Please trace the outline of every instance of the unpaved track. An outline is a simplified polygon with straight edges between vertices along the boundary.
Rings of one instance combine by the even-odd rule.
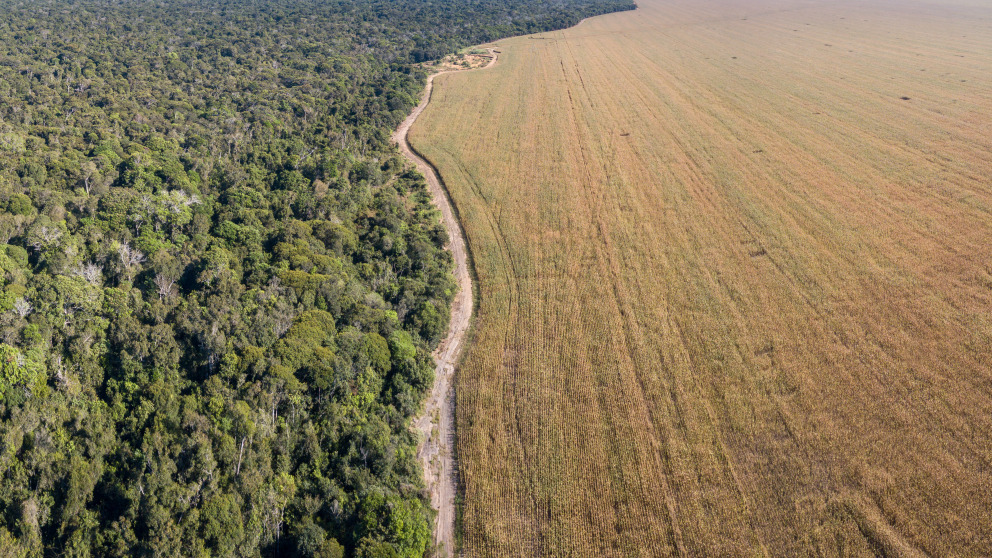
[[[453,373],[469,329],[473,306],[472,283],[464,234],[447,193],[434,167],[412,149],[407,137],[409,129],[430,101],[435,77],[441,74],[471,70],[448,70],[429,75],[421,102],[395,132],[392,137],[404,155],[417,166],[427,180],[434,204],[441,210],[444,224],[449,233],[449,247],[454,257],[456,278],[458,289],[451,306],[451,316],[448,334],[433,354],[437,365],[434,385],[425,404],[424,412],[414,420],[414,426],[421,435],[418,457],[423,467],[426,484],[431,494],[431,504],[438,512],[435,528],[435,540],[448,557],[454,554],[454,529],[457,470],[453,454],[454,438],[454,398]],[[491,67],[497,61],[498,53],[490,48],[491,60],[483,69]]]

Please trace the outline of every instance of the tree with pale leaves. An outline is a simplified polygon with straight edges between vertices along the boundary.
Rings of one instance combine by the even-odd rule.
[[[120,262],[126,271],[128,279],[128,283],[132,281],[136,271],[140,268],[140,264],[145,261],[145,255],[139,250],[131,246],[125,241],[117,243],[117,252],[119,256]]]
[[[13,305],[13,310],[19,317],[23,319],[32,313],[33,307],[25,298],[21,297],[16,300]]]

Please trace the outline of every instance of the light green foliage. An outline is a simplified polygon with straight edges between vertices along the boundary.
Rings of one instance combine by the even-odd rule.
[[[412,337],[405,331],[398,330],[393,332],[390,336],[389,341],[389,345],[393,360],[396,362],[402,362],[414,358],[416,354],[416,348],[413,343]]]
[[[393,556],[405,558],[416,558],[424,555],[429,546],[432,532],[430,525],[416,507],[425,505],[421,502],[413,502],[396,499],[376,492],[368,493],[362,503],[360,519],[366,536],[360,543],[358,555],[364,557],[376,557]]]
[[[5,343],[0,343],[0,399],[8,403],[16,401],[21,401],[30,396],[45,391],[46,370],[43,364],[39,362],[37,353],[33,351],[27,354],[23,353],[18,349]]]

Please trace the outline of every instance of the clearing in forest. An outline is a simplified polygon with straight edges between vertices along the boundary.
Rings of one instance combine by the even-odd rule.
[[[488,71],[443,75],[409,138],[439,168],[461,217],[477,272],[479,298],[473,343],[456,378],[459,476],[464,489],[463,546],[466,556],[875,555],[992,555],[992,313],[992,6],[980,1],[642,0],[640,10],[594,18],[570,30],[502,41],[500,62]]]

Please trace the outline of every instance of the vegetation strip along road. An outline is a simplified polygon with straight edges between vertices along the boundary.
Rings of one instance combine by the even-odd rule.
[[[434,204],[441,210],[443,222],[450,235],[448,247],[454,258],[456,279],[458,290],[451,305],[449,331],[433,354],[436,362],[435,381],[422,413],[414,421],[415,428],[422,436],[417,455],[422,464],[426,483],[431,494],[431,503],[438,513],[435,525],[436,544],[445,549],[448,556],[453,556],[457,467],[454,452],[454,414],[455,394],[452,379],[470,325],[473,306],[473,291],[470,266],[470,257],[461,225],[446,189],[434,166],[414,150],[407,139],[409,129],[431,100],[434,78],[442,74],[469,70],[446,70],[429,75],[421,102],[395,132],[393,138],[402,152],[423,174],[426,179]],[[489,47],[490,60],[481,70],[493,66],[498,58],[498,52]]]

